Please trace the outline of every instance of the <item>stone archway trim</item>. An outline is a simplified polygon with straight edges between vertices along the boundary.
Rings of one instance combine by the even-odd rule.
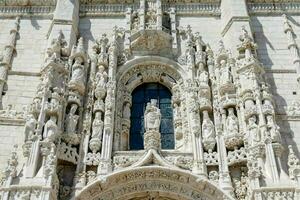
[[[92,200],[96,199],[107,200],[116,200],[122,198],[120,197],[132,196],[137,193],[148,191],[153,192],[161,192],[170,194],[170,198],[179,197],[182,199],[216,200],[233,200],[233,198],[231,197],[207,179],[202,179],[194,175],[187,171],[157,166],[144,166],[146,167],[132,168],[116,172],[108,176],[96,180],[82,189],[76,199],[79,200]]]

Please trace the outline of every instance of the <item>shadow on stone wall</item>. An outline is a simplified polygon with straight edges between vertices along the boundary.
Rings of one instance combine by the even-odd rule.
[[[271,71],[271,73],[266,73],[266,81],[270,84],[272,92],[276,101],[277,102],[281,102],[280,106],[276,105],[275,109],[276,111],[276,121],[279,127],[280,127],[280,131],[282,139],[282,143],[284,147],[283,153],[281,157],[282,163],[287,163],[288,155],[288,145],[292,145],[296,155],[300,158],[300,153],[296,143],[294,139],[294,133],[288,120],[282,120],[286,115],[285,107],[288,106],[284,96],[282,96],[278,93],[277,88],[275,81],[274,75]],[[252,27],[255,26],[254,34],[254,38],[258,45],[258,54],[258,58],[263,64],[269,66],[265,69],[272,69],[273,62],[270,57],[267,48],[269,46],[272,50],[276,51],[270,40],[265,36],[262,24],[260,22],[255,16],[251,18]],[[287,165],[284,165],[283,168],[286,173],[288,172]],[[265,53],[262,55],[259,54],[261,52]],[[300,25],[299,23],[296,24]]]

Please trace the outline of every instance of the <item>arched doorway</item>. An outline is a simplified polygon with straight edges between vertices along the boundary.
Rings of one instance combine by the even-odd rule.
[[[171,102],[171,98],[172,94],[166,87],[158,83],[144,83],[133,90],[132,95],[131,119],[130,138],[130,143],[129,141],[130,150],[138,150],[143,149],[143,138],[145,130],[144,129],[144,113],[147,103],[152,99],[157,99],[157,106],[159,107],[161,114],[161,123],[160,128],[162,149],[174,149],[174,139],[173,116],[173,112]]]

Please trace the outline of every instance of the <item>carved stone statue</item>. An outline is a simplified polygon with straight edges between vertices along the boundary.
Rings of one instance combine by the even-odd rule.
[[[49,120],[46,123],[44,127],[43,137],[45,141],[46,140],[49,141],[54,142],[58,135],[58,127],[56,123],[57,123],[57,117],[55,116],[51,116]]]
[[[33,115],[31,113],[26,121],[25,126],[25,141],[30,140],[30,139],[34,134],[37,123],[37,121]]]
[[[279,126],[276,124],[275,123],[272,115],[267,115],[266,119],[267,121],[267,127],[270,134],[271,138],[273,142],[280,142],[281,140],[279,129]]]
[[[228,111],[228,116],[226,120],[227,135],[233,135],[238,134],[238,120],[234,113],[234,109],[233,108],[229,108]]]
[[[202,130],[202,135],[204,146],[207,149],[213,149],[215,145],[215,134],[214,125],[210,118],[207,111],[203,111],[203,115]]]
[[[75,133],[77,124],[78,122],[79,116],[75,114],[78,107],[77,104],[72,104],[70,111],[71,112],[67,115],[66,124],[67,124],[66,128],[66,132],[69,133]]]
[[[248,130],[249,134],[248,139],[250,139],[250,142],[251,146],[254,146],[261,142],[261,135],[258,125],[256,123],[257,118],[256,115],[252,115],[248,120]]]
[[[102,118],[102,113],[100,112],[96,112],[96,114],[92,124],[92,137],[89,143],[89,146],[93,153],[95,153],[100,149],[102,142],[102,138],[104,122],[103,121],[101,118]]]
[[[128,119],[129,120],[131,116],[131,114],[130,103],[126,102],[128,103],[125,103],[123,110],[123,117],[124,119]]]
[[[84,67],[82,64],[83,63],[83,59],[79,56],[75,58],[75,62],[72,67],[72,74],[71,79],[69,83],[69,85],[72,89],[80,91],[81,93],[84,92],[85,88],[84,81],[85,78]]]
[[[220,69],[220,84],[222,85],[230,83],[232,83],[232,75],[230,71],[229,67],[226,62],[226,60],[221,60],[220,63],[221,64]]]
[[[102,137],[103,127],[104,123],[101,118],[101,112],[97,112],[95,116],[95,118],[92,125],[92,138],[97,138],[101,139]]]
[[[203,65],[199,65],[198,73],[198,77],[200,86],[203,85],[208,85],[208,72],[204,69]]]
[[[95,92],[95,96],[99,99],[103,99],[105,96],[106,90],[107,76],[107,72],[106,74],[104,66],[100,65],[102,66],[99,66],[99,70],[96,74],[96,79],[95,81],[96,85]]]
[[[160,110],[157,106],[157,100],[153,99],[151,99],[151,102],[147,104],[145,112],[144,117],[145,130],[147,131],[152,130],[159,131],[160,126],[161,116]]]

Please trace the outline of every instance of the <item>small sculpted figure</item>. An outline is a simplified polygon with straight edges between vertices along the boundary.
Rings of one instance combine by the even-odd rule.
[[[230,135],[238,134],[238,120],[234,113],[234,109],[233,108],[229,108],[228,111],[228,116],[226,120],[227,134]]]
[[[256,121],[257,119],[255,115],[252,115],[248,120],[248,127],[249,135],[252,147],[253,146],[254,146],[261,142],[261,135],[258,125],[257,126]]]
[[[101,112],[97,112],[94,120],[92,126],[92,138],[96,138],[100,139],[102,138],[103,126],[104,124],[101,118]]]
[[[160,126],[161,116],[160,110],[157,106],[157,100],[153,99],[151,99],[151,102],[147,103],[147,104],[144,116],[145,126],[145,130],[148,131],[152,130],[159,131]]]
[[[67,125],[66,129],[67,133],[75,133],[77,124],[78,122],[79,116],[75,114],[78,107],[77,104],[72,104],[70,111],[70,112],[67,116]]]
[[[210,118],[209,119],[208,112],[206,111],[203,112],[203,117],[202,130],[203,140],[208,141],[214,141],[215,137],[215,134],[214,125]]]
[[[123,117],[124,119],[128,119],[129,120],[131,116],[130,104],[128,102],[126,103],[125,104],[123,110]]]
[[[49,120],[47,121],[45,125],[44,130],[43,136],[44,140],[54,142],[57,137],[58,133],[58,127],[56,123],[57,123],[57,117],[55,116],[51,116]]]
[[[37,121],[34,116],[35,115],[30,114],[25,124],[25,141],[30,140],[30,139],[34,134],[37,123]]]

